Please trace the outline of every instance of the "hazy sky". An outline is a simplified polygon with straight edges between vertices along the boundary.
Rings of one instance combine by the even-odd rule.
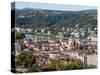
[[[24,2],[16,2],[15,4],[16,8],[21,9],[25,8],[29,8],[42,9],[56,10],[62,10],[66,11],[64,10],[75,11],[82,10],[93,9],[97,9],[97,7],[93,6],[86,6],[74,5],[70,5],[56,4],[50,4],[42,3],[38,3]]]

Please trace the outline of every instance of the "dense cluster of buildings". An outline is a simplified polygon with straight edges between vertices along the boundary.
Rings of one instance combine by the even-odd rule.
[[[23,39],[25,40],[20,40],[20,41],[18,40],[16,41],[15,46],[16,51],[16,55],[20,54],[21,51],[29,51],[34,51],[33,54],[33,55],[38,56],[37,60],[37,64],[40,65],[44,66],[43,65],[45,66],[43,67],[48,67],[48,66],[50,63],[50,59],[54,59],[54,60],[58,59],[62,60],[69,61],[73,59],[80,59],[84,62],[83,60],[84,58],[83,54],[85,53],[82,53],[82,49],[86,48],[85,49],[88,51],[88,55],[93,54],[94,54],[95,51],[96,53],[96,47],[97,49],[96,45],[84,46],[84,48],[80,45],[80,40],[78,39],[71,39],[67,40],[60,42],[62,41],[49,40],[39,41],[41,40],[35,41],[33,41],[29,39],[30,40]],[[21,48],[21,44],[19,43],[24,42],[22,43],[24,47],[24,49],[22,50]]]
[[[73,30],[73,28],[71,29],[67,29],[67,31],[71,34],[69,38],[65,39],[61,38],[65,36],[63,35],[68,33],[65,30],[65,28],[62,28],[62,31],[58,32],[58,35],[55,37],[60,37],[59,40],[49,39],[44,39],[38,40],[36,36],[34,40],[33,40],[29,38],[30,39],[22,39],[18,40],[16,39],[15,45],[16,57],[19,53],[20,55],[20,52],[25,51],[34,51],[33,54],[33,55],[38,56],[36,63],[40,66],[43,66],[43,68],[45,67],[49,67],[50,63],[51,58],[52,59],[56,60],[57,59],[68,61],[75,59],[81,59],[82,61],[85,65],[87,64],[92,65],[96,65],[96,60],[97,44],[97,37],[96,32],[97,31],[95,28],[96,31],[93,31],[89,29],[88,30],[89,35],[87,37],[83,38],[80,38],[80,34],[83,37],[85,36],[86,31],[84,29],[80,29],[80,33],[78,30],[76,25],[76,29]],[[33,32],[38,33],[45,33],[46,30],[47,35],[52,35],[51,31],[48,28],[48,32],[45,28],[43,29],[37,29]],[[32,32],[32,29],[15,28],[18,32],[22,32],[24,33],[28,32],[28,33]],[[93,57],[93,59],[90,58],[91,54]],[[89,62],[92,60],[93,63]],[[22,47],[23,45],[23,49]],[[70,32],[71,31],[73,32]],[[72,37],[73,36],[75,37]],[[84,52],[85,51],[87,52]]]

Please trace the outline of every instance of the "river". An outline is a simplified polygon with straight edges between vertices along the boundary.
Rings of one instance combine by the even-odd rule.
[[[41,35],[31,34],[25,34],[25,39],[38,40],[60,40],[64,39],[64,37],[56,36],[45,35]],[[67,38],[66,37],[66,39],[67,39]]]

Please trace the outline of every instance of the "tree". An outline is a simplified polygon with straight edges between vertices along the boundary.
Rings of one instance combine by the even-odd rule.
[[[28,68],[32,66],[36,63],[36,57],[34,55],[33,56],[31,52],[23,52],[21,53],[16,57],[17,61],[16,62],[16,66],[18,66],[19,68],[19,66],[23,67]]]
[[[24,33],[16,31],[15,32],[15,38],[17,39],[21,39],[25,38],[25,37]]]
[[[71,70],[78,69],[82,69],[82,65],[83,65],[81,61],[82,60],[77,59],[76,60],[70,61],[68,62],[64,60],[52,60],[51,63],[51,70]]]
[[[40,68],[39,66],[35,64],[35,65],[32,66],[28,68],[28,71],[31,72],[42,72],[41,66]]]

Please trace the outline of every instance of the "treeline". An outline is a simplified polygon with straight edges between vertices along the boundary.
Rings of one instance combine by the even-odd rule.
[[[49,10],[33,9],[15,9],[15,14],[16,12],[15,19],[16,23],[15,21],[17,27],[34,28],[34,29],[37,28],[51,27],[55,27],[59,28],[64,27],[73,27],[77,24],[79,24],[79,27],[91,27],[93,28],[97,26],[97,10],[95,9],[91,10],[75,11],[63,11],[53,10]],[[13,9],[12,12],[14,11]]]
[[[43,68],[43,67],[38,65],[36,62],[37,57],[32,54],[32,52],[23,52],[19,54],[16,58],[16,65],[17,69],[18,67],[22,68],[26,68],[28,71],[26,72],[37,72],[50,71],[56,71],[65,70],[69,70],[82,69],[83,67],[83,62],[82,64],[81,60],[77,59],[69,61],[62,60],[58,59],[60,60],[51,60],[51,65],[47,68]]]

